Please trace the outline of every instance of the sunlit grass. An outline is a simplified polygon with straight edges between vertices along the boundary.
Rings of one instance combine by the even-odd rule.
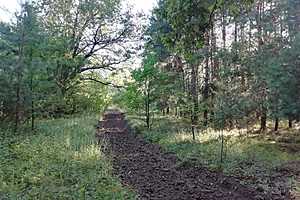
[[[135,116],[131,122],[141,129],[138,132],[142,134],[147,141],[160,144],[165,150],[176,153],[183,163],[190,162],[204,166],[212,170],[221,170],[227,175],[236,177],[244,185],[250,185],[254,187],[262,187],[267,193],[284,188],[293,188],[291,192],[299,195],[299,177],[291,181],[284,172],[291,166],[295,171],[299,170],[297,166],[300,160],[300,136],[298,128],[290,129],[282,126],[279,132],[274,132],[269,128],[267,132],[263,133],[257,132],[258,127],[246,127],[246,129],[238,129],[218,131],[210,128],[206,130],[196,130],[194,141],[193,138],[190,123],[181,119],[162,117],[155,119],[153,124],[151,130],[142,129],[143,122],[139,122],[140,117]],[[221,135],[224,140],[223,162],[221,164]]]
[[[91,116],[75,117],[67,119],[43,120],[39,121],[37,129],[34,133],[25,129],[16,134],[6,130],[2,130],[1,137],[0,156],[0,199],[108,199],[134,199],[134,194],[128,190],[123,188],[117,179],[112,176],[112,168],[110,159],[103,155],[99,146],[95,144],[94,135],[94,126],[97,120],[96,116]]]
[[[262,170],[269,171],[282,164],[289,161],[300,160],[300,152],[292,153],[283,150],[280,145],[278,140],[274,137],[271,139],[249,133],[246,129],[238,129],[219,131],[211,129],[197,131],[194,140],[189,125],[181,122],[175,119],[165,119],[167,118],[156,121],[151,131],[144,130],[143,134],[145,138],[152,142],[158,143],[164,147],[169,151],[175,152],[182,160],[197,159],[198,162],[213,169],[218,169],[221,165],[223,170],[227,173],[234,173],[242,169],[244,172],[251,173],[256,170]],[[224,137],[224,162],[220,164],[221,140],[222,134]]]

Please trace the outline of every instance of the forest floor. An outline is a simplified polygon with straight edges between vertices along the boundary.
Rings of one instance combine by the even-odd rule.
[[[139,199],[168,199],[177,200],[206,199],[214,200],[221,199],[225,200],[244,199],[268,199],[273,200],[280,199],[284,200],[291,199],[288,188],[280,186],[279,191],[271,192],[266,192],[265,185],[257,183],[257,187],[253,187],[254,185],[243,184],[244,178],[236,176],[226,175],[220,171],[210,169],[193,158],[185,159],[185,157],[179,155],[178,151],[171,151],[163,145],[155,144],[151,142],[159,143],[159,141],[151,141],[147,135],[140,136],[131,132],[118,133],[114,133],[108,132],[99,134],[100,139],[106,142],[107,147],[106,152],[113,156],[113,164],[115,173],[120,177],[124,185],[137,191]],[[191,150],[187,145],[186,151]],[[272,184],[278,183],[271,180]],[[252,179],[251,174],[247,178]]]

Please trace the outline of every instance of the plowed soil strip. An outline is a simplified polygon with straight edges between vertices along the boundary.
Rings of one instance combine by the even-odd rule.
[[[262,196],[258,191],[250,189],[240,185],[238,181],[230,177],[227,177],[219,173],[213,172],[205,168],[180,162],[174,154],[163,152],[161,148],[157,145],[148,143],[140,137],[130,133],[111,133],[107,132],[100,135],[101,138],[107,141],[108,149],[113,156],[113,161],[115,173],[120,177],[124,185],[128,185],[137,191],[139,200],[149,199],[154,200],[212,200],[239,200],[270,199]]]

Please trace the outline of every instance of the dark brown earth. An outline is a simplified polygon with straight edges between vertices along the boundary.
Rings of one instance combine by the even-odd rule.
[[[113,156],[113,163],[115,172],[119,177],[123,184],[133,188],[138,194],[138,199],[145,200],[151,199],[152,200],[234,200],[287,199],[279,196],[270,196],[254,189],[243,186],[238,180],[231,177],[225,176],[221,173],[213,172],[204,167],[198,166],[192,162],[181,162],[174,154],[165,152],[158,145],[149,143],[140,137],[134,134],[130,131],[124,118],[124,115],[115,111],[104,116],[104,120],[100,122],[97,133],[97,137],[108,145],[106,151]],[[112,125],[117,125],[113,129]]]

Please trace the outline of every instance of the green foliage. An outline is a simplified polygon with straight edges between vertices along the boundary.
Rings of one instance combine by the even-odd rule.
[[[223,13],[225,20],[232,17],[234,22],[232,23],[236,29],[232,34],[236,39],[228,48],[217,50],[217,55],[221,62],[221,66],[218,72],[220,76],[216,83],[217,89],[214,102],[214,125],[219,127],[221,122],[223,128],[233,124],[235,120],[239,126],[255,120],[254,116],[260,116],[262,120],[264,115],[276,120],[295,119],[299,118],[298,101],[298,92],[299,84],[296,80],[299,75],[298,65],[299,59],[297,56],[299,42],[296,35],[293,30],[299,24],[296,19],[294,14],[290,16],[293,11],[288,6],[295,1],[276,1],[271,3],[267,1],[256,1],[244,6],[237,7],[239,12],[233,12],[232,4],[224,4]],[[258,7],[264,7],[264,10],[257,10]],[[283,14],[287,18],[279,18]],[[250,33],[249,38],[244,33]],[[295,19],[292,21],[288,20],[291,17]],[[257,25],[251,25],[255,21]],[[289,29],[285,33],[285,28]],[[297,2],[294,6],[298,6]]]
[[[196,1],[189,1],[172,0],[161,2],[160,7],[154,12],[158,17],[163,19],[169,23],[171,30],[165,34],[162,35],[164,43],[171,49],[183,53],[192,53],[196,50],[202,47],[204,38],[203,39],[204,32],[208,23],[210,13],[208,9],[209,1],[201,1],[201,3]]]
[[[282,60],[280,69],[277,71],[282,72],[279,77],[275,75],[273,79],[274,81],[272,85],[276,88],[276,83],[278,84],[276,89],[278,90],[280,97],[280,106],[281,116],[287,117],[291,117],[295,119],[299,119],[300,117],[299,112],[300,114],[300,106],[299,108],[300,96],[299,92],[300,84],[299,78],[300,76],[299,65],[300,61],[299,57],[300,43],[300,33],[295,38],[295,39],[291,41],[291,46],[287,49],[283,49],[281,59]]]
[[[67,119],[45,120],[39,121],[36,132],[32,132],[25,129],[15,134],[8,130],[1,130],[0,139],[1,137],[0,150],[1,155],[0,160],[0,199],[108,199],[134,199],[134,194],[128,190],[123,188],[116,178],[112,178],[112,167],[109,159],[105,157],[94,140],[94,126],[97,118],[93,115],[89,116],[73,117]]]
[[[104,111],[108,106],[111,102],[111,97],[112,99],[109,89],[105,86],[93,81],[89,81],[91,82],[81,82],[77,85],[67,94],[66,101],[67,101],[70,108],[74,111],[79,113],[88,112],[100,113]]]
[[[157,99],[162,95],[163,86],[166,81],[167,77],[164,73],[160,71],[156,65],[158,61],[157,57],[154,53],[150,53],[146,55],[143,61],[143,67],[132,71],[132,77],[134,82],[128,86],[122,94],[119,102],[123,103],[126,107],[132,110],[139,109],[144,109],[145,102],[147,101],[151,104],[155,103]]]
[[[2,113],[4,118],[7,117],[10,119],[12,114],[17,112],[15,107],[18,106],[18,112],[22,112],[24,113],[22,117],[28,117],[24,114],[29,112],[32,102],[36,102],[36,109],[38,113],[42,107],[41,100],[46,97],[49,91],[55,89],[55,84],[48,79],[47,71],[48,63],[47,63],[43,53],[47,45],[47,35],[41,28],[38,20],[36,11],[32,5],[28,4],[24,4],[22,8],[22,12],[18,15],[16,24],[1,24],[0,42],[1,50],[1,65],[0,72],[2,88],[1,95]]]
[[[142,109],[144,103],[142,94],[140,93],[136,84],[132,84],[128,86],[122,93],[118,94],[118,97],[114,97],[114,101],[116,105],[117,103],[120,107],[125,108],[130,112],[135,112]]]
[[[98,89],[96,84],[84,83],[88,74],[98,75],[96,80],[108,78],[106,71],[102,74],[101,70],[116,71],[115,65],[127,61],[134,52],[131,41],[137,34],[131,13],[127,10],[122,9],[121,1],[117,0],[111,1],[85,1],[39,0],[39,1],[23,3],[14,23],[0,23],[0,82],[1,86],[0,93],[0,120],[15,121],[16,128],[31,117],[33,127],[35,118],[52,116],[56,117],[66,114],[71,114],[85,110],[99,111],[104,109],[109,102],[106,85],[111,85],[105,81],[99,83]]]

